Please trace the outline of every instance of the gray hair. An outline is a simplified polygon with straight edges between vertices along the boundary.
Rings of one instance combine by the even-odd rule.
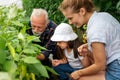
[[[45,15],[47,22],[48,20],[48,14],[46,10],[44,9],[38,8],[40,9],[33,9],[30,19],[31,20],[33,16],[40,17],[43,15]]]

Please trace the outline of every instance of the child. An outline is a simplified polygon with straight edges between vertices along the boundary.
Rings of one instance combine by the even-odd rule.
[[[59,7],[59,8],[62,12],[65,17],[69,20],[69,24],[73,24],[77,26],[77,28],[80,28],[82,25],[87,24],[87,32],[86,30],[87,35],[87,39],[88,43],[79,47],[78,50],[81,55],[84,55],[84,50],[87,49],[85,50],[89,49],[92,52],[94,60],[94,63],[90,66],[86,68],[80,70],[74,71],[71,75],[72,78],[75,79],[81,79],[84,75],[84,77],[90,75],[88,76],[93,75],[98,73],[102,70],[105,70],[106,67],[106,71],[105,76],[106,80],[120,80],[120,23],[112,16],[108,13],[104,12],[96,12],[95,9],[94,5],[92,1],[93,0],[63,0],[63,1]],[[95,80],[94,78],[93,80]]]
[[[54,59],[52,62],[53,65],[56,72],[60,74],[60,79],[63,80],[69,80],[69,78],[66,73],[71,73],[76,70],[81,69],[84,67],[89,66],[90,64],[88,60],[87,56],[81,57],[83,56],[78,55],[77,47],[81,45],[81,42],[80,42],[76,33],[74,33],[71,26],[65,23],[61,23],[61,24],[57,26],[53,35],[51,38],[51,40],[57,42],[58,47],[59,45],[60,50],[57,54],[59,55],[60,59]],[[61,54],[58,54],[59,53]]]

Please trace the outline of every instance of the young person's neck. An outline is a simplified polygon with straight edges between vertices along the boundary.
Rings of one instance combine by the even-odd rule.
[[[70,52],[71,52],[72,49],[71,48],[67,48],[67,51]]]
[[[86,24],[87,24],[90,18],[94,12],[88,12],[90,13],[86,13]]]

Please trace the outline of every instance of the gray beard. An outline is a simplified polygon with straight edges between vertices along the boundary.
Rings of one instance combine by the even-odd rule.
[[[33,35],[38,36],[42,36],[40,35],[44,32],[41,32],[37,33],[32,30],[33,34]]]

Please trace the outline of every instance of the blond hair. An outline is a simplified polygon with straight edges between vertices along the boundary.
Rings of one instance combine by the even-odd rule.
[[[33,9],[30,19],[32,19],[33,16],[37,17],[41,17],[41,16],[45,15],[47,22],[48,20],[48,14],[46,10],[40,8],[38,9]]]
[[[63,0],[63,1],[60,5],[59,7],[60,11],[63,11],[67,9],[67,8],[71,8],[73,10],[71,11],[75,13],[79,12],[80,8],[85,8],[87,12],[93,12],[95,9],[95,7],[92,1],[93,0]]]

